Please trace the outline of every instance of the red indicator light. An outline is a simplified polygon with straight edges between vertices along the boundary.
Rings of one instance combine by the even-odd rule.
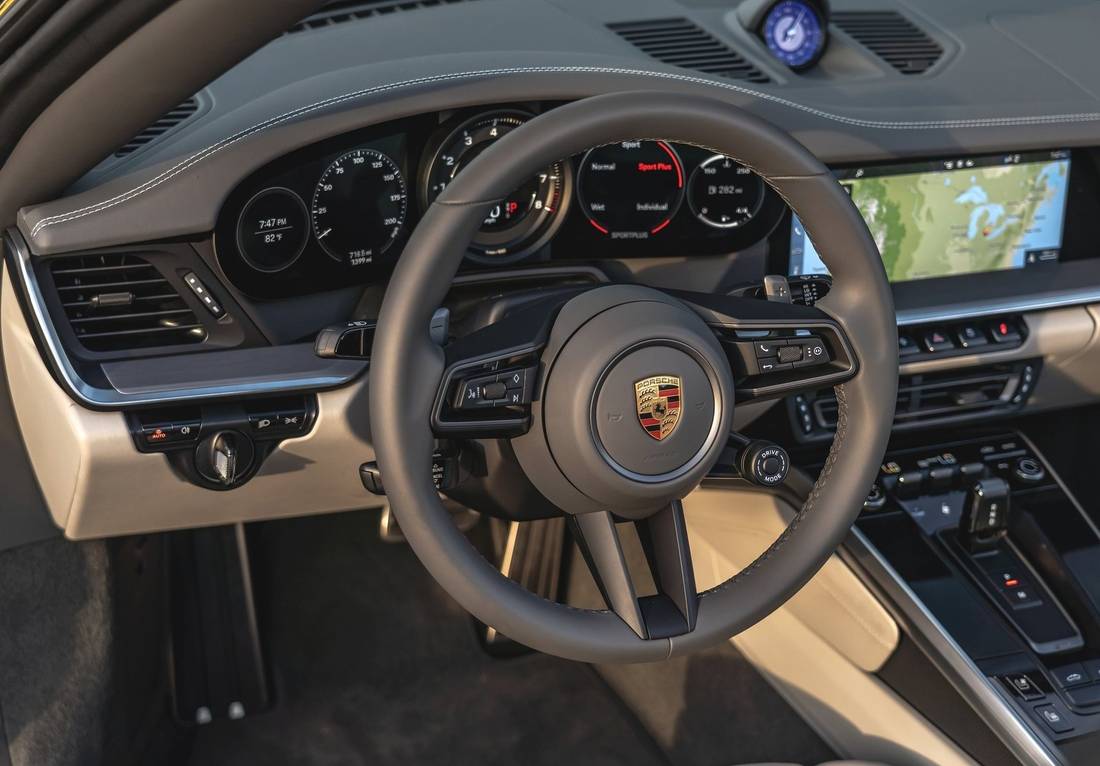
[[[158,428],[153,433],[149,435],[149,441],[158,441],[163,440],[167,438],[167,434],[163,430]]]
[[[1015,578],[1011,578],[1004,581],[1004,585],[1009,588],[1016,588],[1019,584],[1019,580]]]
[[[1006,335],[1009,333],[1009,329],[1007,323],[1001,322],[998,327],[999,333],[1001,335]]]

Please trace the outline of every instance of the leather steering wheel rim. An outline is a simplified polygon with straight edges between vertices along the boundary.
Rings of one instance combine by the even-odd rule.
[[[878,251],[857,209],[824,165],[783,130],[725,102],[701,96],[654,92],[626,92],[586,99],[553,109],[505,135],[465,168],[429,208],[407,244],[386,291],[373,344],[370,387],[371,432],[392,510],[413,550],[441,586],[477,618],[519,642],[548,653],[589,663],[654,661],[708,646],[743,631],[776,610],[814,575],[845,538],[874,479],[890,433],[897,390],[896,322],[891,293]],[[780,194],[798,216],[834,280],[832,291],[818,304],[846,333],[858,366],[853,378],[835,388],[840,412],[837,433],[820,476],[806,502],[783,534],[754,562],[722,585],[700,594],[694,630],[671,638],[642,639],[612,611],[578,609],[541,599],[496,571],[458,530],[440,501],[430,476],[434,438],[429,419],[444,368],[444,352],[428,337],[431,314],[443,302],[472,238],[490,207],[543,167],[597,145],[642,138],[661,139],[697,145],[731,157],[752,169]]]

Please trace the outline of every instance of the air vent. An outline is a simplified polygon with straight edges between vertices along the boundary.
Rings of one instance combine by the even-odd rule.
[[[324,5],[321,10],[288,29],[283,35],[293,34],[375,16],[387,15],[398,12],[409,11],[469,2],[474,0],[372,0],[335,0]]]
[[[911,75],[923,73],[933,66],[943,55],[943,48],[918,27],[899,13],[892,11],[836,11],[831,16],[832,23],[902,74]]]
[[[684,18],[668,18],[664,19],[607,24],[608,28],[650,56],[665,63],[710,74],[757,83],[768,83],[769,78],[730,47],[706,31]]]
[[[131,139],[113,154],[117,157],[123,157],[129,155],[172,130],[194,115],[198,111],[199,103],[196,97],[192,96],[160,118]]]
[[[92,352],[107,352],[199,343],[206,339],[206,331],[176,290],[149,261],[131,254],[103,254],[60,258],[50,262],[50,269],[60,302],[74,334],[83,346]]]
[[[1033,387],[1039,367],[1038,361],[1028,361],[900,377],[894,421],[895,429],[986,418],[996,414],[1018,410],[1024,405]],[[815,394],[800,395],[791,401],[798,412],[796,419],[806,437],[833,433],[837,424],[837,401],[832,391],[822,391]]]

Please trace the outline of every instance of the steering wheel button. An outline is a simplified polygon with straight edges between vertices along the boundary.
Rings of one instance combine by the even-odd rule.
[[[760,373],[769,373],[780,369],[777,357],[770,357],[766,358],[762,358],[758,359],[758,368]]]
[[[500,374],[496,380],[503,382],[508,390],[517,389],[522,390],[525,386],[527,375],[527,369],[519,369]]]
[[[778,348],[778,353],[777,358],[780,363],[792,363],[802,361],[803,357],[803,346],[796,344],[783,346]]]
[[[756,356],[759,360],[776,356],[781,346],[785,345],[785,341],[773,340],[756,341],[753,345]]]
[[[497,379],[482,386],[482,398],[489,400],[499,400],[505,398],[507,391],[507,387],[505,383]]]

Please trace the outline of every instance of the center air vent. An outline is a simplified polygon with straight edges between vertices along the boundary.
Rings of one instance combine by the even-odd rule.
[[[135,255],[114,253],[60,258],[50,261],[50,269],[60,302],[74,334],[84,347],[93,352],[108,352],[198,343],[206,339],[206,331],[176,290],[151,263]]]
[[[766,83],[770,81],[768,77],[726,44],[685,18],[667,18],[663,19],[607,24],[608,28],[650,56],[665,63],[706,73],[757,83]]]
[[[115,157],[123,157],[131,154],[147,144],[157,139],[189,119],[198,111],[199,103],[196,97],[192,96],[139,133],[115,152]]]
[[[474,1],[472,0],[335,0],[324,4],[320,10],[287,30],[284,34],[293,34],[369,17],[385,15],[403,11],[408,11]]]
[[[902,74],[910,75],[923,73],[932,67],[943,55],[943,48],[923,31],[899,13],[892,11],[836,11],[831,16],[832,23]]]
[[[1039,359],[976,367],[900,376],[894,422],[895,430],[986,419],[992,416],[1019,411],[1025,405],[1035,386],[1040,367]],[[837,427],[839,405],[832,389],[798,395],[790,400],[791,414],[803,438],[810,439],[830,437]]]

